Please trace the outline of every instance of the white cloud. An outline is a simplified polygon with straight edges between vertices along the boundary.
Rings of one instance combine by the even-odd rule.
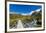
[[[36,11],[33,11],[28,14],[30,15]]]
[[[36,12],[39,12],[41,9],[42,8],[38,9],[37,8]]]
[[[20,15],[26,15],[24,16],[29,15],[30,15],[36,11],[37,12],[38,12],[42,9],[38,9],[29,13],[25,13],[27,14],[23,13]]]
[[[28,13],[23,13],[20,15],[28,15]]]
[[[31,13],[20,13],[21,15],[26,16],[26,15],[30,15],[36,11],[37,12],[38,12],[42,9],[41,8],[34,11],[29,12]],[[20,14],[17,12],[10,12],[10,14]]]
[[[10,12],[10,14],[20,14],[17,12]]]
[[[15,14],[15,12],[10,12],[10,14]]]

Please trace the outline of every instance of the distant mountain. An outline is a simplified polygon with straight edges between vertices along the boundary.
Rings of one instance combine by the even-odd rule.
[[[14,14],[24,16],[28,16],[29,15],[30,16],[34,14],[35,13],[37,13],[41,11],[41,9],[38,9],[29,13],[22,13],[14,12],[10,12],[10,14]]]
[[[27,16],[28,15],[32,15],[32,13],[37,12],[38,12],[42,9],[38,9],[29,13],[24,13],[26,14],[22,13],[21,15]]]
[[[26,21],[28,23],[33,21],[34,19],[38,21],[39,21],[37,24],[39,24],[39,22],[41,23],[42,17],[42,10],[38,10],[40,11],[33,11],[28,14],[20,15],[22,14],[17,14],[14,12],[15,13],[10,13],[10,21],[11,25],[14,25],[13,22],[17,22],[17,20],[21,20],[25,23]],[[25,17],[25,15],[26,15],[26,16]],[[12,20],[13,20],[13,21],[12,22]]]

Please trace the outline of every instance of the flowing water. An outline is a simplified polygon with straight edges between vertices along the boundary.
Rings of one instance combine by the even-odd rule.
[[[26,23],[24,22],[23,24],[24,28],[31,28],[36,26],[37,25],[37,21],[35,20],[31,21],[33,22]]]
[[[17,28],[24,28],[23,24],[22,24],[21,20],[18,20],[17,24]]]
[[[23,27],[28,28],[34,27],[38,24],[35,23],[38,21],[35,20],[29,23],[25,23],[25,21],[23,24],[21,20],[18,20],[17,24],[17,28],[25,28]]]
[[[22,20],[18,20],[17,23],[14,28],[31,28],[36,26],[37,25],[36,22],[38,21],[34,20],[33,21],[28,23],[26,22],[22,22]]]

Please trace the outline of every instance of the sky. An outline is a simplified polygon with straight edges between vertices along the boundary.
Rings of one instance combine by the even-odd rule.
[[[27,5],[15,4],[10,4],[9,7],[9,11],[11,12],[15,12],[20,14],[23,13],[29,13],[38,9],[43,8],[39,5]]]

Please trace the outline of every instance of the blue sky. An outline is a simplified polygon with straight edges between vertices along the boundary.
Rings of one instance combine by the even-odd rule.
[[[39,5],[25,5],[15,4],[11,4],[9,5],[10,9],[9,7],[10,11],[9,9],[10,12],[22,13],[28,13],[32,11],[34,11],[38,9],[43,8]]]

